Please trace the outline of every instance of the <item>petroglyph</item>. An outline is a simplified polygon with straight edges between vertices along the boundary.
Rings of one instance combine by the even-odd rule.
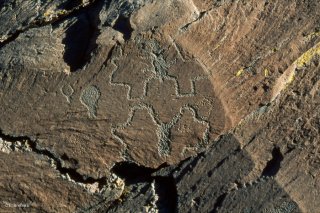
[[[159,80],[163,80],[163,78],[168,77],[168,75],[167,71],[169,67],[168,63],[165,61],[162,55],[158,55],[152,54],[153,56],[153,65],[154,67],[153,72],[155,73],[155,77],[161,79]]]
[[[150,71],[152,66],[152,65],[149,59],[148,55],[141,53],[141,55],[132,55],[131,50],[129,53],[126,49],[121,51],[121,56],[113,59],[112,62],[116,67],[113,71],[111,75],[110,83],[113,85],[119,85],[124,86],[128,88],[128,94],[127,96],[128,100],[137,99],[141,98],[145,93],[145,82],[149,80],[154,74]],[[130,55],[130,57],[127,56]]]
[[[7,206],[30,202],[29,212],[102,212],[231,212],[247,208],[248,212],[301,212],[319,212],[318,194],[319,166],[319,78],[319,3],[315,1],[235,1],[187,0],[183,1],[121,0],[40,1],[24,0],[10,0],[1,2],[0,63],[1,128],[0,133],[0,192]],[[290,200],[298,202],[296,207]]]
[[[210,126],[208,122],[200,119],[196,115],[196,110],[188,106],[182,106],[169,122],[162,122],[151,105],[140,105],[132,108],[129,114],[129,117],[126,123],[119,125],[115,128],[112,129],[112,133],[117,140],[124,145],[125,149],[122,153],[127,153],[128,156],[132,156],[134,161],[140,159],[139,149],[145,142],[148,148],[150,153],[154,153],[148,158],[150,162],[150,166],[158,166],[153,163],[157,158],[161,162],[165,157],[168,161],[174,163],[178,157],[178,160],[195,153],[201,146],[208,144],[208,137]],[[193,152],[188,152],[185,150],[193,150]],[[146,133],[149,137],[144,137]],[[187,143],[184,141],[190,141]]]
[[[68,103],[70,103],[72,98],[73,92],[74,94],[74,89],[68,84],[67,84],[62,87],[61,88],[61,92],[66,98]]]
[[[158,139],[158,152],[160,156],[167,156],[170,154],[171,150],[170,132],[170,125],[166,124],[161,124],[158,129],[157,131]]]
[[[156,42],[147,42],[145,49],[151,48],[149,54],[144,54],[145,50],[139,50],[143,58],[152,60],[151,67],[144,63],[136,64],[131,70],[127,65],[131,64],[127,57],[129,53],[119,47],[121,54],[116,54],[111,61],[114,67],[110,77],[109,83],[114,86],[120,86],[125,87],[127,91],[127,100],[135,101],[129,113],[127,122],[120,124],[115,124],[111,131],[115,139],[123,145],[123,157],[127,159],[138,158],[136,153],[132,155],[131,147],[134,142],[142,139],[137,137],[138,134],[142,136],[140,126],[146,128],[151,128],[157,139],[149,142],[156,146],[157,153],[155,158],[170,158],[172,151],[172,139],[171,130],[183,116],[184,111],[189,111],[193,116],[194,123],[200,132],[192,134],[199,134],[191,144],[185,146],[179,142],[180,146],[175,148],[175,154],[180,154],[186,150],[194,150],[193,153],[200,147],[208,144],[211,129],[210,122],[214,119],[211,113],[214,101],[211,99],[214,98],[213,92],[203,91],[202,84],[211,84],[208,75],[197,62],[184,61],[177,62],[176,57],[166,56],[167,53],[157,47]],[[178,70],[185,67],[185,73],[181,74]],[[192,152],[186,151],[182,156],[186,156]],[[145,116],[140,116],[140,110],[144,111]],[[171,49],[173,52],[177,51],[176,47]],[[137,81],[127,81],[133,78]],[[137,122],[137,116],[141,121]],[[184,138],[188,142],[190,138]],[[191,133],[187,135],[193,137]],[[151,126],[150,119],[153,121]],[[135,57],[131,56],[130,60]]]
[[[89,86],[82,90],[80,99],[81,103],[88,109],[88,114],[89,118],[95,118],[97,115],[97,104],[99,99],[101,95],[100,90],[95,86]]]
[[[196,154],[196,150],[201,147],[199,146],[207,145],[208,141],[207,140],[208,137],[209,123],[204,121],[198,120],[196,117],[196,110],[190,107],[185,107],[181,109],[178,121],[175,125],[171,127],[171,146],[173,155],[192,155]]]
[[[213,109],[213,105],[212,101],[205,97],[205,98],[200,99],[199,101],[194,104],[195,109],[197,113],[202,112],[202,114],[200,115],[198,115],[201,119],[206,120],[208,120],[211,112]]]
[[[153,118],[153,117],[147,107],[136,107],[131,110],[130,116],[128,122],[118,127],[114,132],[117,138],[120,138],[122,142],[126,144],[127,150],[129,154],[136,162],[145,164],[146,162],[153,167],[157,167],[159,162],[163,162],[162,157],[158,155],[157,150],[157,131],[158,125]],[[145,150],[149,150],[146,152],[142,151],[142,147],[144,151]]]
[[[168,75],[176,79],[176,80],[178,84],[178,90],[179,94],[195,94],[194,86],[194,82],[197,78],[206,76],[203,69],[202,68],[199,64],[195,62],[178,60],[173,66],[168,69]]]

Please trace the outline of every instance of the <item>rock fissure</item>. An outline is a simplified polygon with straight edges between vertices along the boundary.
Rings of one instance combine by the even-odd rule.
[[[52,18],[48,19],[44,18],[40,18],[36,19],[29,25],[21,29],[17,30],[9,35],[6,36],[6,39],[0,40],[0,48],[1,48],[18,38],[20,34],[26,32],[31,29],[36,28],[43,27],[49,25],[53,25],[61,22],[84,11],[91,7],[97,2],[99,2],[99,0],[90,0],[89,3],[85,4],[81,4],[73,8],[68,11],[62,10],[63,12],[55,14]],[[46,16],[46,14],[43,15]]]
[[[157,168],[150,168],[142,166],[132,162],[119,162],[110,170],[115,174],[124,180],[127,186],[133,185],[139,183],[148,183],[152,185],[156,198],[153,198],[158,210],[164,210],[167,212],[175,212],[177,207],[177,196],[178,198],[176,186],[174,178],[170,175],[166,176],[158,176],[156,172],[169,166],[166,163],[161,165]],[[123,194],[122,193],[121,200],[125,200],[127,195]],[[117,199],[116,203],[120,202]],[[115,206],[115,204],[112,205]]]
[[[77,172],[77,160],[75,159],[70,158],[66,155],[65,154],[60,157],[48,150],[47,149],[39,148],[36,141],[27,136],[12,136],[5,134],[1,131],[0,132],[0,137],[3,141],[7,141],[12,143],[12,151],[16,151],[17,149],[15,145],[15,143],[19,142],[23,144],[24,147],[26,147],[30,148],[30,151],[39,155],[45,156],[46,157],[53,161],[53,165],[54,165],[56,169],[61,175],[66,176],[76,183],[87,184],[89,184],[98,183],[99,187],[99,191],[100,189],[101,191],[106,183],[106,177],[98,178],[97,179],[89,176],[83,175]],[[70,167],[70,168],[63,167],[63,162],[65,161],[71,161],[74,165],[74,167]]]
[[[191,22],[188,23],[181,27],[180,30],[184,31],[188,29],[191,25],[201,20],[209,11],[201,11],[203,12],[199,12],[199,14],[197,18]]]

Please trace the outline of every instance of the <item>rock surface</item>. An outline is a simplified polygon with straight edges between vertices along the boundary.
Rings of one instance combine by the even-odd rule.
[[[315,213],[320,212],[319,194],[320,190],[320,64],[320,2],[313,0],[274,1],[158,0],[60,0],[56,1],[6,0],[0,2],[0,110],[0,212],[245,212],[298,212]]]

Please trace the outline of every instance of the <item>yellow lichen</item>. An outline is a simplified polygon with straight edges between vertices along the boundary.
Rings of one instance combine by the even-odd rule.
[[[273,94],[271,100],[273,100],[279,95],[281,91],[287,88],[295,79],[296,74],[297,70],[296,68],[300,68],[304,66],[309,64],[313,58],[317,55],[320,55],[320,42],[313,47],[304,53],[289,67],[288,68],[283,75],[278,78],[273,90]]]
[[[292,83],[295,78],[295,72],[291,72],[289,76],[288,75],[288,79],[286,85],[287,86],[291,83]]]
[[[269,74],[269,70],[266,68],[264,71],[265,78],[266,76],[267,78]]]
[[[56,19],[60,16],[64,16],[68,14],[69,12],[69,11],[62,9],[63,10],[58,10],[56,11],[52,9],[48,9],[43,15],[45,21],[53,21],[51,20]]]
[[[57,11],[57,14],[60,15],[66,15],[68,12],[67,11],[63,9],[64,10],[61,10]]]
[[[313,32],[306,36],[307,39],[309,40],[316,37],[320,37],[320,32]]]
[[[244,72],[244,68],[241,68],[236,74],[237,77],[241,76]]]
[[[43,17],[48,17],[54,14],[54,11],[50,9],[48,10],[43,14],[45,16]]]
[[[320,42],[318,43],[313,47],[300,56],[295,62],[295,63],[298,68],[300,68],[306,65],[311,61],[314,56],[319,55],[320,55]]]

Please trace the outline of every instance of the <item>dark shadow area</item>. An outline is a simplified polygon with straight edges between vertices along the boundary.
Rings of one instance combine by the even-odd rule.
[[[211,211],[212,213],[216,213],[217,212],[219,208],[221,208],[222,205],[224,201],[227,196],[227,193],[224,193],[220,195],[215,201],[214,206],[213,204],[213,209]]]
[[[271,177],[276,175],[280,168],[281,162],[283,160],[283,156],[281,152],[279,147],[274,147],[272,151],[272,159],[269,161],[268,162],[266,166],[262,172],[261,176],[267,177]]]
[[[71,0],[67,1],[64,3],[60,5],[59,5],[58,9],[71,10],[76,8],[80,6],[81,4],[82,6],[82,0]]]
[[[153,173],[158,170],[138,165],[132,162],[119,162],[121,163],[117,163],[112,169],[111,172],[115,173],[116,175],[125,180],[126,184],[134,184],[140,182],[150,182],[153,180],[152,173]]]
[[[73,158],[71,158],[65,154],[63,154],[60,158],[62,159],[64,163],[68,164],[68,168],[77,169],[79,168],[79,164],[78,160],[77,160]]]
[[[62,42],[65,45],[64,60],[69,66],[71,72],[81,69],[90,61],[92,53],[98,46],[96,41],[100,33],[98,26],[100,23],[99,13],[103,7],[105,3],[104,1],[95,1],[85,8],[81,8],[70,16],[65,17],[72,21],[65,33],[65,37]],[[74,1],[69,1],[60,7],[67,10],[78,6],[83,2],[76,0]],[[63,19],[58,23],[55,25],[62,23]]]
[[[156,185],[155,190],[159,197],[157,202],[156,203],[160,213],[171,213],[176,212],[178,200],[178,195],[175,180],[171,177],[155,177],[156,183]]]
[[[2,42],[0,42],[0,49],[4,47],[6,45],[18,38],[18,36],[23,32],[22,30],[18,30],[14,32],[15,33],[10,34],[8,38]]]
[[[131,37],[132,31],[133,33],[133,28],[131,26],[130,21],[130,17],[120,16],[119,16],[113,27],[116,30],[122,33],[123,35],[124,40],[129,40]]]
[[[155,169],[142,166],[136,164],[132,162],[120,162],[113,167],[111,171],[121,178],[125,180],[126,185],[132,185],[143,182],[147,182],[150,183],[155,182],[155,191],[158,196],[158,199],[156,203],[160,213],[168,213],[175,212],[177,208],[178,195],[177,194],[176,182],[172,176],[153,176],[152,174],[157,171],[168,166],[166,163]],[[144,194],[143,188],[139,193]],[[145,188],[145,192],[148,190],[149,186]]]
[[[76,18],[78,19],[65,31],[66,35],[62,42],[65,46],[64,60],[70,67],[71,71],[74,71],[83,67],[87,61],[88,59],[87,50],[89,46],[91,39],[93,39],[94,31],[91,27],[89,21],[86,16],[83,15]]]

